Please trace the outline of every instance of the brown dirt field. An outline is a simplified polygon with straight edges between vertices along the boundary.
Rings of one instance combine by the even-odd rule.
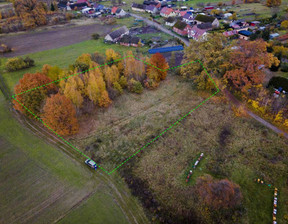
[[[5,54],[4,57],[12,57],[24,55],[29,53],[33,53],[46,50],[58,48],[81,42],[87,40],[91,39],[91,35],[94,33],[98,33],[103,36],[110,32],[116,25],[106,25],[104,26],[100,24],[92,24],[88,25],[78,26],[71,27],[71,25],[67,25],[63,28],[64,27],[57,27],[53,29],[47,31],[42,31],[34,32],[36,31],[31,31],[21,34],[9,35],[0,37],[0,43],[3,43],[13,48],[14,50],[13,52]]]

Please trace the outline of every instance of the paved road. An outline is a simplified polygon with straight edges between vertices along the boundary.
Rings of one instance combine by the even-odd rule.
[[[151,26],[153,26],[167,34],[174,37],[179,39],[180,40],[187,46],[189,46],[189,42],[188,40],[177,35],[171,31],[159,24],[148,19],[143,17],[136,14],[130,13],[130,15],[138,19],[140,19],[144,21],[146,23]]]

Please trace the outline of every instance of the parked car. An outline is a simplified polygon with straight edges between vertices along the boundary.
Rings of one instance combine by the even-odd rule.
[[[92,160],[91,159],[87,159],[85,162],[85,164],[92,168],[96,170],[98,167],[96,163]]]

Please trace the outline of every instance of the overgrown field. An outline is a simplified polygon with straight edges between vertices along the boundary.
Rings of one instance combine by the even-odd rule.
[[[209,96],[201,97],[194,91],[190,82],[184,82],[181,78],[174,76],[168,76],[167,80],[164,81],[156,91],[146,90],[140,95],[128,93],[124,94],[115,100],[112,105],[107,109],[100,109],[90,116],[84,117],[80,123],[80,135],[69,140],[85,153],[92,157],[96,162],[102,165],[105,169],[110,171],[129,157],[153,139],[180,118],[186,114]]]
[[[182,211],[196,214],[198,219],[211,223],[272,223],[273,189],[254,182],[254,178],[260,178],[279,189],[277,223],[287,223],[288,207],[288,188],[287,184],[288,162],[288,141],[278,136],[252,119],[235,117],[228,104],[216,103],[212,99],[201,106],[186,119],[164,136],[141,155],[133,165],[131,169],[133,174],[148,183],[149,187],[155,194],[162,208],[171,212],[175,217]],[[194,185],[197,177],[209,174],[218,179],[226,178],[240,185],[243,201],[237,213],[223,211],[222,220],[213,220],[216,211],[207,209],[201,210]],[[192,167],[193,161],[198,158],[201,152],[205,153],[204,158],[194,172],[189,185],[185,181],[187,173]]]

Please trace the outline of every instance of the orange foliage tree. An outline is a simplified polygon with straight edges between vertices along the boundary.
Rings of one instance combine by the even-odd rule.
[[[56,94],[51,96],[52,97],[47,98],[46,103],[43,108],[42,120],[51,128],[57,133],[60,135],[66,136],[74,134],[78,132],[79,128],[78,119],[77,121],[76,114],[76,110],[72,103],[72,101],[63,95],[59,93]]]
[[[152,79],[157,82],[161,82],[160,81],[165,79],[167,75],[167,70],[169,67],[168,62],[167,64],[166,60],[162,54],[158,53],[154,54],[152,56],[148,61],[149,64],[147,70],[147,74],[148,78]]]
[[[28,73],[23,75],[23,77],[15,87],[14,90],[16,97],[16,99],[20,102],[26,107],[33,113],[36,115],[39,115],[43,103],[45,99],[49,94],[54,93],[58,90],[57,89],[55,85],[53,84],[46,85],[44,84],[52,83],[51,79],[44,75],[40,73],[30,74],[32,73]],[[25,114],[30,115],[30,113],[22,107],[19,103],[14,100],[13,102],[14,104],[14,108],[19,111]],[[44,85],[46,86],[35,89],[31,91],[28,91],[28,90]],[[23,93],[25,91],[29,92]],[[20,93],[24,94],[18,95]]]
[[[271,57],[271,54],[267,53],[266,46],[267,48],[267,43],[262,40],[250,41],[246,41],[242,40],[239,44],[236,50],[232,51],[230,55],[229,60],[231,67],[231,69],[225,73],[224,77],[227,81],[228,85],[233,86],[238,90],[242,91],[243,93],[247,93],[247,90],[253,86],[257,85],[262,83],[265,76],[264,72],[261,68],[262,66],[266,67],[270,67],[272,62],[273,57]]]
[[[47,23],[46,16],[46,12],[44,6],[40,1],[34,0],[15,0],[13,3],[14,8],[17,15],[21,18],[24,23],[25,28],[33,28],[40,25],[44,25]]]
[[[239,185],[236,184],[226,179],[219,180],[215,180],[209,175],[204,175],[206,176],[199,177],[196,182],[196,186],[198,190],[198,193],[202,201],[209,206],[214,209],[222,209],[233,208],[241,203],[242,196]]]

